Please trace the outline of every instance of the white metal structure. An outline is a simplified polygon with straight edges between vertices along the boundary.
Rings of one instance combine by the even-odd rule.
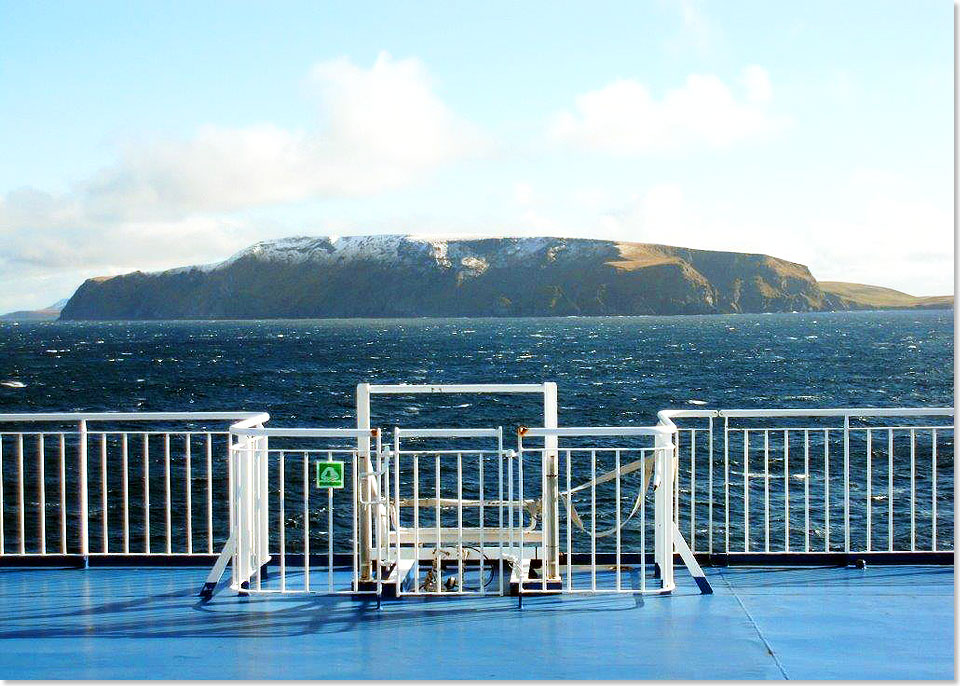
[[[433,394],[531,394],[542,396],[544,427],[557,427],[557,387],[552,381],[538,384],[520,384],[516,383],[498,384],[358,384],[356,400],[358,430],[369,430],[371,426],[371,399],[377,395]],[[361,580],[372,581],[374,571],[372,561],[372,508],[368,505],[361,505]],[[547,575],[554,580],[559,580],[559,534],[554,521],[544,522],[545,555]],[[358,449],[365,472],[370,473],[370,437],[358,439]],[[379,491],[377,479],[370,475],[361,485],[363,500],[371,501]],[[546,508],[555,509],[557,495],[555,487],[544,492],[543,497]],[[549,438],[548,447],[556,447],[556,438]],[[556,460],[556,450],[549,453]],[[492,535],[502,536],[504,532],[499,532]]]
[[[887,558],[882,554],[929,553],[953,549],[952,540],[943,536],[943,524],[952,524],[954,408],[820,408],[816,409],[753,409],[660,411],[660,423],[676,430],[679,486],[675,517],[687,535],[694,551],[712,555],[756,556],[773,554],[811,559],[844,556]]]
[[[674,590],[674,554],[675,550],[704,593],[712,592],[706,578],[674,522],[674,430],[665,426],[650,427],[521,428],[518,432],[519,499],[523,502],[531,484],[535,493],[546,492],[552,480],[558,483],[559,500],[564,504],[565,517],[561,517],[558,508],[549,511],[544,499],[542,511],[544,522],[553,518],[566,541],[561,546],[565,560],[562,584],[557,584],[543,574],[539,580],[531,578],[529,562],[524,561],[519,580],[519,592],[606,593],[664,593]],[[648,541],[653,538],[653,555],[655,583],[648,579]],[[648,516],[648,491],[652,481],[654,494],[653,516]],[[614,512],[600,528],[601,505]],[[544,447],[531,447],[523,441],[539,438],[544,442]],[[533,467],[533,480],[524,478],[524,462]],[[577,484],[573,475],[587,472],[587,481]],[[546,447],[547,438],[563,442],[557,447]],[[577,498],[581,498],[581,511],[589,507],[588,515],[578,514]],[[520,528],[520,548],[524,550],[524,530]],[[549,459],[549,453],[554,449],[558,459]],[[624,515],[624,502],[630,507]],[[652,537],[647,531],[652,524]]]
[[[0,415],[0,562],[22,564],[59,557],[93,563],[119,557],[164,560],[211,560],[223,549],[205,588],[208,595],[231,562],[233,587],[243,593],[357,593],[381,595],[544,593],[666,592],[675,587],[675,554],[705,584],[692,552],[716,564],[743,561],[835,562],[942,559],[952,551],[954,424],[952,408],[879,408],[662,411],[655,427],[558,427],[555,384],[358,385],[356,429],[264,429],[267,413],[45,413]],[[522,431],[515,450],[504,448],[501,428],[395,428],[388,438],[371,426],[374,395],[522,393],[542,398],[544,426]],[[312,481],[318,463],[344,462],[344,488],[319,490]]]
[[[222,543],[227,533],[215,531],[215,509],[226,502],[226,438],[228,421],[235,427],[258,426],[270,419],[267,413],[239,412],[103,412],[95,413],[0,413],[0,557],[67,556],[82,559],[139,556],[161,557],[211,555]],[[16,524],[4,520],[12,513]],[[36,509],[28,506],[35,495]]]
[[[435,429],[407,429],[397,427],[393,431],[392,470],[387,472],[384,488],[388,496],[389,561],[395,572],[391,575],[394,595],[484,595],[490,592],[503,595],[507,589],[505,562],[516,552],[512,547],[514,512],[522,503],[513,498],[505,473],[505,453],[501,428]]]
[[[387,504],[363,499],[358,485],[368,478],[352,442],[365,435],[376,439],[372,465],[376,479],[385,473],[378,430],[294,428],[231,428],[231,535],[205,587],[208,595],[216,585],[228,560],[232,562],[231,589],[244,593],[365,593],[381,595],[380,565],[374,565],[374,579],[369,584],[360,582],[359,512],[364,504],[378,511]],[[319,474],[324,466],[336,463],[342,468],[343,488],[314,488],[313,473]],[[385,531],[378,528],[373,534],[371,555],[374,560],[384,560],[386,547]],[[265,568],[275,554],[279,568],[275,582],[267,579]],[[347,575],[337,573],[337,560],[345,558],[350,561],[343,568],[350,571]],[[342,513],[348,520],[337,525],[336,513]],[[338,527],[344,535],[338,539]]]

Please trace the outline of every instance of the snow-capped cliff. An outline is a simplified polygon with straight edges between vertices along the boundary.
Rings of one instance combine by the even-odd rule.
[[[62,319],[91,319],[458,316],[520,316],[653,314],[814,310],[835,306],[804,266],[763,255],[695,250],[657,245],[549,237],[513,238],[372,235],[340,237],[294,237],[257,243],[222,262],[155,273],[136,273],[84,282],[64,308]]]

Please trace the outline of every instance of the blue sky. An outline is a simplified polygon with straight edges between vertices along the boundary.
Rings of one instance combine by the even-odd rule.
[[[948,2],[711,2],[652,0],[646,2],[48,3],[0,3],[0,310],[44,305],[68,295],[87,277],[220,260],[256,240],[297,234],[412,233],[587,236],[768,253],[807,264],[818,278],[876,283],[922,295],[952,292],[952,4]]]

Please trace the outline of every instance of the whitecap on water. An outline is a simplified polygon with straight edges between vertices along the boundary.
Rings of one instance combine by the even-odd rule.
[[[706,405],[707,401],[698,400],[694,399],[688,399],[687,402],[688,404],[697,405]]]
[[[25,388],[26,384],[20,381],[16,380],[7,380],[0,382],[0,385],[11,388]]]

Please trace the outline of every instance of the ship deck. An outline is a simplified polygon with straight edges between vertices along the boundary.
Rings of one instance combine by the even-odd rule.
[[[670,596],[526,597],[520,610],[516,597],[409,599],[381,604],[342,597],[238,597],[226,589],[204,605],[195,595],[206,571],[199,568],[0,569],[0,679],[139,679],[162,678],[245,679],[483,679],[587,678],[624,679],[680,678],[741,679],[747,678],[954,679],[953,566],[870,566],[866,569],[826,567],[738,567],[706,569],[716,593],[701,596],[688,574],[678,573],[678,590]]]

